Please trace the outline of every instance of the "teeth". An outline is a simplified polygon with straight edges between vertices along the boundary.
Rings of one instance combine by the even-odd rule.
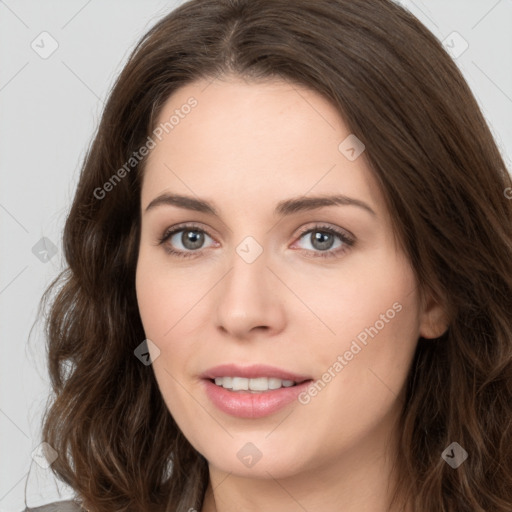
[[[268,388],[271,389],[278,389],[282,386],[282,382],[280,379],[274,378],[269,378],[268,381]]]
[[[249,379],[245,378],[237,377],[233,377],[232,380],[232,387],[233,391],[242,390],[248,390],[249,388]]]
[[[255,391],[265,391],[269,389],[268,380],[268,379],[264,377],[259,377],[261,378],[244,379],[247,380],[247,388],[243,388],[245,389],[249,389]]]
[[[276,378],[259,377],[255,378],[228,377],[217,377],[215,380],[215,384],[229,390],[238,391],[248,390],[257,392],[278,389],[282,387],[289,387],[294,386],[296,382],[289,380],[283,380]]]

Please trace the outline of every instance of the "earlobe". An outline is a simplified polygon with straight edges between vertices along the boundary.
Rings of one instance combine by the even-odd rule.
[[[445,307],[431,296],[430,296],[425,303],[421,314],[419,334],[422,338],[431,339],[438,338],[446,332],[449,326],[449,319]]]

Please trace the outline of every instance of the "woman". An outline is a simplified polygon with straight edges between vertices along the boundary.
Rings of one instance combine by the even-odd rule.
[[[60,456],[52,463],[53,472],[78,493],[71,510],[109,511],[360,510],[390,511],[507,511],[512,505],[512,249],[510,176],[477,104],[461,74],[435,37],[406,11],[387,0],[191,0],[153,26],[137,46],[111,92],[97,134],[86,159],[63,237],[68,268],[44,295],[59,286],[48,318],[49,369],[56,396],[45,417],[43,438]]]

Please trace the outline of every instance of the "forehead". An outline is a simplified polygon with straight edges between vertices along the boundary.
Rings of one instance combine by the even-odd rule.
[[[356,195],[376,204],[381,202],[380,194],[367,163],[365,154],[352,161],[345,156],[343,141],[350,140],[353,135],[335,107],[321,95],[307,88],[281,81],[250,83],[240,79],[199,81],[180,88],[169,97],[159,115],[156,126],[160,138],[153,137],[156,143],[147,159],[142,192],[142,206],[146,205],[155,195],[168,190],[207,197],[218,196],[221,201],[239,199],[241,205],[272,198],[273,202],[290,196],[339,193]]]

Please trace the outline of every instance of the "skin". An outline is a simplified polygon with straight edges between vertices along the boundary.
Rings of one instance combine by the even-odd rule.
[[[188,440],[209,462],[210,480],[202,512],[220,512],[278,510],[285,512],[312,510],[356,512],[385,512],[390,497],[388,485],[394,482],[390,464],[396,449],[398,415],[401,409],[405,382],[419,336],[437,337],[447,328],[440,306],[430,299],[420,300],[416,279],[409,262],[394,241],[391,219],[364,152],[352,162],[337,147],[351,132],[334,107],[316,92],[281,81],[250,83],[235,76],[211,82],[199,81],[179,89],[167,101],[158,120],[163,123],[192,96],[199,102],[152,150],[147,161],[141,196],[142,228],[136,278],[137,299],[146,335],[161,351],[152,366],[166,405]],[[296,401],[275,413],[260,419],[239,419],[217,409],[205,396],[199,374],[221,363],[264,363],[319,379],[365,328],[372,326],[397,302],[402,308],[335,376],[306,406]],[[279,201],[294,197],[330,194],[336,192],[365,202],[376,214],[354,205],[329,206],[280,218],[272,212]],[[311,257],[322,253],[322,246],[300,231],[321,224],[344,230],[355,236],[355,244],[331,258]],[[145,211],[150,202],[164,192],[188,195],[213,202],[220,217],[165,204]],[[160,246],[158,240],[170,226],[192,221],[207,232],[199,250],[183,244],[182,231]],[[235,250],[247,235],[254,238],[263,251],[250,265]],[[263,454],[255,465],[246,468],[236,454],[249,441]],[[180,251],[197,252],[190,259],[169,255],[164,244]],[[344,243],[334,234],[330,251],[334,252]]]

